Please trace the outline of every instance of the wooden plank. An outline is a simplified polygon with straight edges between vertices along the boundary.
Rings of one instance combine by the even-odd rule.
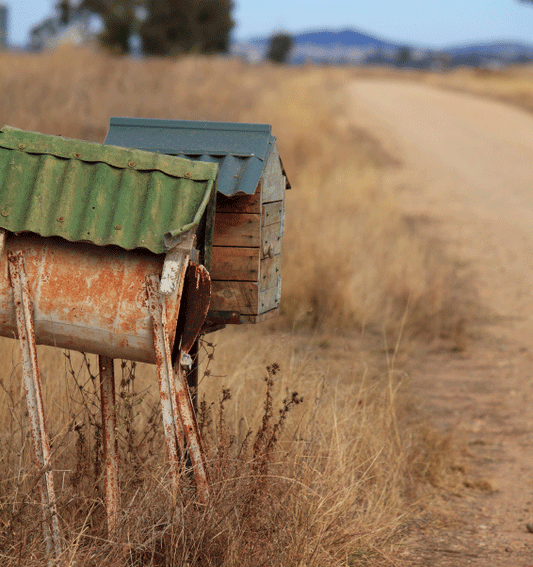
[[[213,246],[259,247],[260,245],[260,214],[236,213],[220,213],[216,212],[215,221]]]
[[[212,291],[210,309],[212,311],[229,311],[244,315],[258,315],[258,284],[255,282],[234,282],[212,281]]]
[[[270,319],[279,314],[279,308],[276,308],[259,315],[240,315],[237,317],[232,313],[217,311],[209,311],[206,321],[206,325],[202,329],[202,333],[207,333],[219,330],[229,324],[253,324],[262,322]]]
[[[211,298],[210,311],[217,311],[232,312],[242,315],[260,315],[265,312],[269,311],[278,307],[280,299],[281,278],[278,278],[277,284],[273,287],[260,292],[258,290],[258,284],[254,282],[233,282],[213,281]]]
[[[281,167],[281,163],[276,144],[274,143],[272,150],[266,162],[261,180],[262,190],[262,204],[277,201],[283,201],[285,197],[286,184],[286,180]]]
[[[214,238],[214,246],[260,247],[260,224],[265,227],[269,227],[273,225],[277,225],[281,227],[284,213],[284,203],[278,200],[277,202],[269,203],[262,206],[262,215],[246,213],[223,213],[217,212],[215,217]],[[269,236],[273,231],[268,231]]]
[[[279,306],[281,293],[281,277],[278,277],[277,285],[264,291],[260,292],[259,297],[259,314],[269,311]]]
[[[282,223],[275,223],[275,224],[262,228],[261,241],[262,253],[262,257],[272,257],[282,253]]]
[[[217,280],[228,281],[232,280],[237,281],[250,281],[257,282],[259,278],[259,271],[260,261],[259,256],[260,248],[222,247],[214,246],[212,256],[212,266],[210,274],[212,280]]]
[[[262,208],[262,226],[268,226],[282,221],[283,215],[284,203],[280,201],[264,204]]]
[[[241,316],[241,324],[255,323],[259,323],[270,319],[279,313],[279,307],[277,307],[259,315],[249,316]]]
[[[262,179],[262,200],[263,204],[277,201],[284,200],[285,184],[285,178],[280,171],[278,174],[272,174],[263,178]]]
[[[260,264],[259,277],[259,287],[260,291],[264,291],[277,285],[278,279],[281,273],[281,253],[271,258],[262,259]]]
[[[210,274],[213,281],[223,281],[227,282],[236,281],[240,281],[259,282],[259,288],[261,292],[277,285],[277,280],[281,273],[281,254],[277,255],[271,258],[262,259],[260,263],[258,256],[259,249],[241,248],[213,248],[213,266]]]
[[[261,190],[259,184],[254,194],[252,195],[242,194],[238,194],[231,197],[226,196],[217,192],[216,213],[255,213],[259,214],[261,210]]]

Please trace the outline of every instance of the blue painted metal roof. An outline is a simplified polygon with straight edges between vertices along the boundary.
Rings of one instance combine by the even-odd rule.
[[[267,159],[275,142],[275,138],[271,133],[271,126],[264,124],[213,122],[112,117],[110,123],[110,127],[104,143],[162,153],[175,155],[199,161],[217,163],[219,167],[217,190],[228,197],[239,193],[253,194],[261,177]]]

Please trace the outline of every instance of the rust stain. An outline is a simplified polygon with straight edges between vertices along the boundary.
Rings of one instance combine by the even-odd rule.
[[[146,303],[145,276],[161,273],[164,257],[147,252],[129,252],[114,248],[110,249],[89,244],[71,243],[58,239],[21,235],[8,238],[7,250],[22,250],[25,258],[28,282],[35,308],[35,324],[36,342],[65,348],[154,363],[154,357],[151,316]],[[14,308],[10,294],[5,290],[9,289],[7,262],[5,258],[0,275],[0,319],[9,321],[7,325],[0,325],[0,334],[12,337],[16,327]],[[178,294],[165,298],[165,308],[167,314],[169,341],[173,345],[179,308]],[[89,332],[91,340],[86,340]]]
[[[30,295],[25,270],[23,253],[19,251],[9,251],[7,255],[10,279],[13,290],[17,329],[22,352],[23,364],[23,372],[27,405],[31,428],[31,438],[35,464],[37,471],[43,475],[38,484],[43,515],[43,530],[49,558],[54,554],[58,559],[62,550],[52,471],[50,469],[50,447],[45,423],[41,383],[38,365]]]
[[[157,277],[149,277],[146,281],[148,299],[153,318],[154,338],[155,349],[159,352],[156,356],[158,377],[162,396],[163,422],[168,424],[165,430],[169,455],[173,457],[171,449],[174,442],[173,432],[179,439],[182,430],[185,436],[193,468],[198,494],[198,498],[201,503],[207,503],[209,496],[209,483],[205,457],[193,407],[186,381],[178,361],[176,369],[172,369],[171,358],[171,349],[165,327],[165,317],[164,304],[159,293],[159,282]],[[169,393],[171,398],[167,401],[163,395]],[[183,447],[179,448],[183,455]],[[173,480],[177,480],[177,473]]]
[[[185,439],[193,467],[200,503],[209,500],[209,480],[202,443],[182,366],[172,367],[171,355],[180,303],[184,299],[184,316],[183,351],[189,351],[203,325],[209,306],[211,291],[209,272],[202,266],[183,264],[178,289],[173,296],[163,297],[159,292],[159,277],[153,274],[161,273],[163,257],[150,254],[141,254],[103,250],[91,244],[84,245],[36,237],[13,237],[8,248],[5,278],[5,288],[9,289],[7,277],[13,289],[14,300],[0,290],[0,318],[13,317],[23,349],[23,367],[35,465],[43,472],[39,487],[43,513],[43,527],[49,553],[61,554],[61,545],[52,472],[46,469],[50,466],[50,450],[45,425],[39,372],[37,363],[33,308],[40,313],[41,319],[53,319],[54,324],[65,329],[80,329],[80,336],[64,334],[58,346],[82,350],[84,340],[91,344],[92,352],[99,352],[100,384],[105,470],[105,502],[109,535],[116,529],[120,500],[113,361],[108,352],[129,348],[148,349],[155,359],[158,377],[167,454],[173,483],[176,488],[185,451],[184,444]],[[137,336],[145,332],[146,343],[128,345],[128,337]],[[25,261],[28,266],[28,277],[25,268]]]
[[[99,355],[99,366],[102,422],[103,436],[103,449],[105,468],[105,500],[108,532],[110,536],[115,530],[117,521],[120,498],[119,483],[119,472],[118,441],[116,435],[115,385],[114,366],[113,359]]]
[[[206,460],[200,433],[197,425],[196,416],[184,372],[178,359],[174,368],[176,387],[176,404],[184,432],[186,437],[189,454],[197,487],[198,501],[203,504],[208,504],[210,493],[210,486]]]
[[[152,317],[154,347],[162,410],[163,426],[166,444],[167,456],[169,462],[171,479],[175,489],[177,489],[179,471],[183,447],[181,441],[181,434],[179,421],[173,406],[175,387],[174,380],[169,380],[169,368],[171,368],[168,340],[165,336],[166,335],[163,324],[164,317],[163,308],[159,295],[159,282],[157,277],[149,276],[146,279],[146,289],[149,307]]]

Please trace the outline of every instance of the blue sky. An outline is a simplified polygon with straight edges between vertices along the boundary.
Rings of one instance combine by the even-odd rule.
[[[533,4],[528,6],[515,0],[295,0],[235,0],[234,17],[236,21],[235,38],[242,39],[266,35],[282,29],[289,32],[294,32],[328,28],[333,29],[354,28],[385,39],[422,46],[437,47],[483,40],[512,40],[533,43]],[[8,40],[10,44],[22,45],[26,42],[29,29],[52,13],[56,0],[0,0],[0,4],[7,5],[9,11]]]

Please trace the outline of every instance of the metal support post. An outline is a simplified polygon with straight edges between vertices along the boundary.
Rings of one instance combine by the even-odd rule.
[[[156,365],[162,410],[163,425],[166,442],[167,455],[169,463],[172,483],[177,487],[181,459],[184,453],[183,443],[181,435],[181,425],[174,405],[175,395],[175,385],[172,375],[172,365],[168,354],[169,346],[169,340],[167,331],[165,327],[166,317],[164,300],[159,293],[159,282],[156,276],[146,277],[146,285],[148,300],[148,305],[153,324]]]
[[[103,440],[103,451],[105,467],[105,499],[108,533],[110,537],[116,529],[118,511],[120,504],[119,469],[118,443],[116,433],[115,383],[114,368],[114,359],[99,354],[99,367]]]
[[[176,383],[176,390],[177,394],[176,401],[178,411],[187,442],[188,452],[196,482],[198,494],[198,498],[201,503],[206,504],[209,499],[209,481],[206,461],[202,442],[197,423],[196,416],[188,387],[186,376],[179,359],[174,366],[174,372]]]
[[[208,475],[199,432],[184,373],[178,360],[173,372],[171,357],[171,351],[167,326],[164,297],[159,292],[159,282],[156,276],[146,277],[146,283],[149,309],[152,318],[154,333],[154,346],[163,415],[163,423],[167,445],[167,452],[171,468],[172,479],[176,487],[179,473],[179,458],[184,456],[183,446],[181,440],[181,432],[184,433],[192,463],[200,502],[207,503],[208,497]]]
[[[25,270],[22,251],[8,253],[8,264],[11,283],[13,289],[18,337],[21,345],[23,373],[28,411],[31,427],[31,438],[35,465],[41,478],[38,483],[43,514],[43,530],[49,559],[55,554],[56,560],[61,554],[61,541],[53,479],[53,474],[50,468],[50,447],[45,425],[41,383],[38,365],[30,295]]]

